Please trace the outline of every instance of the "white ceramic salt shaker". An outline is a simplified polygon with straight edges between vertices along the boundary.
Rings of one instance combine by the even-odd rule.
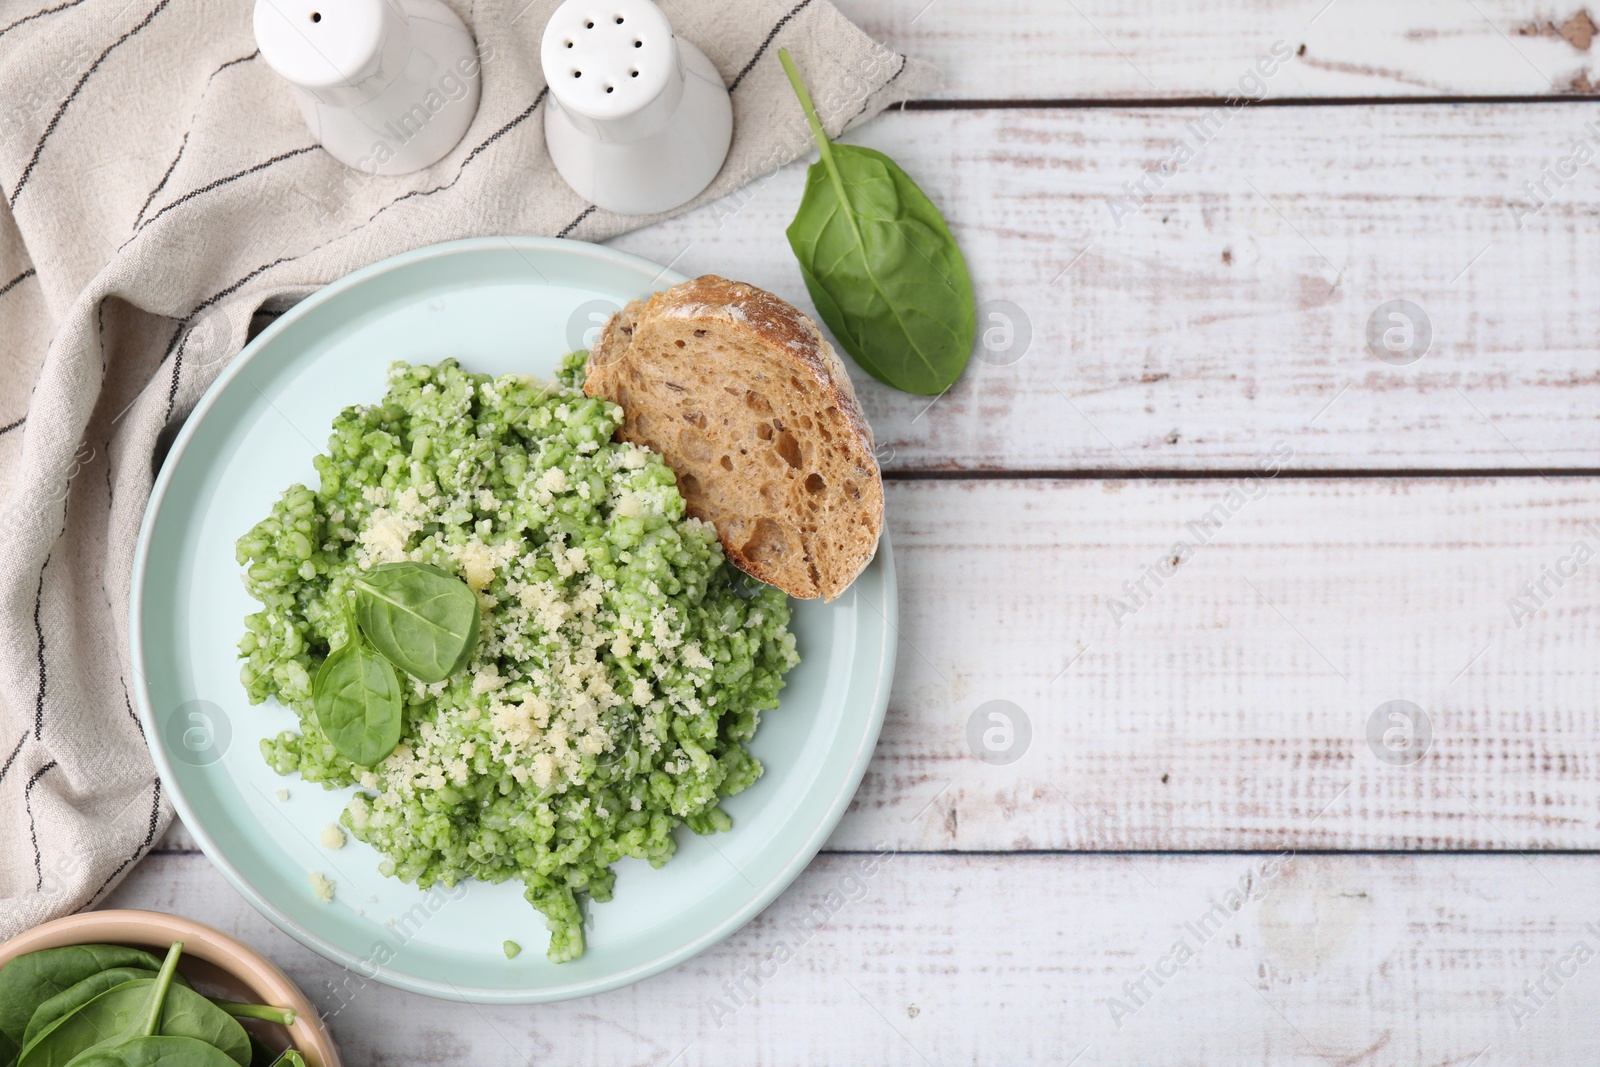
[[[545,131],[550,156],[563,179],[580,195],[602,209],[627,214],[652,214],[678,207],[706,189],[723,165],[732,137],[732,108],[728,92],[712,62],[692,43],[676,37],[667,18],[652,0],[567,0],[554,12],[542,38],[541,61],[553,105],[545,109]]]
[[[438,0],[256,0],[253,28],[264,61],[296,88],[301,109],[314,136],[339,161],[368,173],[401,174],[426,167],[446,155],[460,140],[476,113],[480,92],[480,58],[472,36],[458,16]]]

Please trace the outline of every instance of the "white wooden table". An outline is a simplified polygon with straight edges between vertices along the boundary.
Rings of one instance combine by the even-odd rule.
[[[351,1064],[757,1063],[1594,1064],[1600,1043],[1600,628],[1600,431],[1600,188],[1596,161],[1564,164],[1578,142],[1600,152],[1594,22],[1580,9],[1513,0],[840,0],[872,34],[947,71],[947,89],[852,135],[898,158],[943,208],[969,259],[992,343],[957,386],[935,404],[859,382],[886,458],[889,516],[902,587],[900,667],[876,761],[827,850],[764,916],[699,959],[631,988],[559,1006],[490,1009],[443,1003],[356,981],[271,929],[177,830],[108,903],[183,911],[262,945],[327,1009]],[[691,274],[712,270],[803,298],[782,233],[800,197],[797,165],[725,202],[614,242]],[[1027,750],[1003,766],[974,758],[967,721],[988,701],[1011,701],[1032,724]],[[774,974],[771,943],[877,848],[893,853]],[[1276,43],[1291,59],[1264,81],[1269,100],[1231,111],[1223,102]],[[1125,193],[1203,126],[1206,143],[1133,201]],[[1422,309],[1429,344],[1386,315],[1395,299]],[[1375,313],[1391,347],[1368,344]]]

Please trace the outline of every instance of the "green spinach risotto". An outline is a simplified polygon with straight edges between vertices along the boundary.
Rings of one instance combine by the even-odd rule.
[[[276,772],[358,791],[340,816],[345,828],[383,854],[382,871],[423,887],[472,877],[493,882],[518,877],[552,933],[548,957],[560,963],[584,952],[582,898],[610,899],[613,861],[630,855],[660,866],[672,856],[679,823],[701,834],[730,828],[718,801],[754,783],[762,767],[746,750],[762,711],[776,707],[784,673],[798,663],[785,594],[746,579],[726,561],[711,526],[687,516],[671,470],[647,449],[611,440],[621,409],[574,387],[582,372],[582,353],[566,358],[560,382],[470,374],[449,360],[433,366],[393,365],[382,404],[346,408],[335,420],[326,455],[315,457],[321,487],[292,486],[237,546],[248,589],[263,607],[246,619],[241,678],[253,704],[274,697],[297,713],[301,729],[262,741],[262,752]],[[345,758],[319,726],[312,688],[329,653],[361,639],[352,607],[356,581],[395,563],[426,564],[464,582],[476,595],[481,626],[469,657],[453,675],[431,685],[398,670],[402,727],[398,745],[369,767]]]

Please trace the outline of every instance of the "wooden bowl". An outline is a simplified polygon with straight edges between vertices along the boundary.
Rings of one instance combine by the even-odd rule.
[[[294,1009],[298,1018],[292,1026],[284,1027],[253,1020],[240,1020],[242,1026],[268,1046],[280,1050],[292,1045],[303,1054],[309,1067],[341,1067],[337,1049],[315,1008],[281,970],[246,945],[216,930],[187,919],[156,912],[132,910],[106,910],[76,914],[41,925],[0,945],[0,967],[24,953],[76,944],[96,943],[115,944],[144,949],[160,959],[175,941],[185,942],[178,969],[202,992],[232,1000]]]

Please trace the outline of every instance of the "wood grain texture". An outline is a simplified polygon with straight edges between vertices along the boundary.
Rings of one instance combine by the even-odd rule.
[[[1518,0],[1476,0],[1472,3],[1414,0],[1208,0],[1178,5],[1160,2],[995,0],[978,5],[944,0],[840,0],[837,5],[873,35],[899,50],[937,64],[947,75],[943,97],[959,99],[1049,98],[1082,100],[1223,97],[1239,92],[1239,80],[1277,40],[1303,52],[1292,67],[1268,83],[1274,97],[1380,97],[1590,93],[1596,80],[1593,9],[1579,3],[1544,4]]]
[[[1352,849],[1600,848],[1600,687],[1592,657],[1600,637],[1600,486],[1582,479],[1308,480],[1259,479],[1189,481],[937,481],[893,485],[888,510],[899,569],[902,643],[887,723],[865,783],[831,845],[856,848],[882,838],[907,849],[1191,849],[1305,847]],[[1031,722],[1032,740],[1016,763],[996,767],[973,758],[968,720],[993,700],[1014,702]],[[1381,704],[1414,701],[1430,724],[1432,743],[1414,765],[1385,763],[1367,735]],[[1402,725],[1384,712],[1376,736]]]
[[[889,470],[1195,470],[1248,468],[1278,440],[1293,443],[1299,469],[1551,469],[1600,467],[1593,413],[1600,387],[1592,309],[1600,300],[1600,244],[1592,239],[1600,189],[1582,167],[1560,188],[1540,176],[1582,138],[1600,152],[1600,125],[1579,108],[1543,104],[1442,108],[1435,106],[1247,108],[1225,120],[1196,109],[891,112],[855,137],[897,158],[943,208],[971,266],[986,337],[963,379],[938,401],[896,393],[851,368]],[[793,165],[731,198],[611,242],[689,273],[713,272],[757,283],[812,309],[783,233],[800,199],[803,170]],[[1368,347],[1369,320],[1394,325],[1379,308],[1399,298],[1421,307],[1431,335],[1425,354],[1407,366],[1381,362]],[[1119,218],[1111,204],[1204,122],[1221,123],[1197,155]],[[1523,184],[1542,180],[1551,193],[1539,211]],[[1004,351],[1006,320],[1017,327]]]
[[[1591,94],[1599,77],[1588,10],[1500,0],[1208,0],[1182,5],[1089,0],[837,0],[870,33],[947,71],[943,100],[1078,102],[1101,106],[895,111],[850,136],[897,158],[944,209],[968,256],[991,340],[955,389],[932,405],[856,377],[892,480],[887,508],[902,588],[898,677],[875,761],[829,848],[770,909],[725,943],[660,977],[596,998],[534,1008],[463,1007],[368,984],[293,943],[247,906],[177,827],[106,903],[190,914],[264,948],[327,1010],[350,1063],[370,1064],[1346,1064],[1589,1065],[1600,1037],[1598,858],[1537,849],[1600,849],[1600,577],[1600,484],[1558,472],[1600,468],[1593,312],[1600,290],[1593,163],[1551,176],[1578,140],[1600,148],[1591,108],[1571,103],[1306,107],[1115,107],[1116,102],[1222,100],[1279,40],[1296,56],[1262,82],[1271,99],[1388,99]],[[689,274],[715,272],[763,285],[812,310],[782,234],[799,200],[803,167],[791,166],[718,203],[612,242]],[[1381,363],[1366,346],[1378,306],[1399,298],[1425,309],[1433,341],[1415,364]],[[997,710],[1032,732],[1013,763],[978,758]],[[1295,478],[1297,472],[1519,471],[1524,477]],[[1395,700],[1414,702],[1432,735],[1413,764],[1397,742],[1423,720]],[[1291,849],[1459,850],[1433,855],[1285,853]],[[989,477],[1054,471],[1101,472],[1099,479]],[[1027,352],[1001,344],[1006,326],[1027,328]],[[920,480],[930,470],[981,477]]]
[[[155,856],[140,866],[107,905],[179,911],[242,938],[275,959],[325,1013],[348,1063],[366,1065],[803,1065],[853,1063],[924,1065],[1045,1063],[1190,1065],[1475,1064],[1486,1067],[1590,1065],[1600,1032],[1596,967],[1568,955],[1578,942],[1600,952],[1592,857],[1258,856],[887,856],[863,872],[863,855],[821,856],[782,897],[745,929],[690,962],[632,987],[573,1002],[532,1007],[468,1006],[423,998],[362,981],[299,946],[267,924],[200,856]],[[1524,985],[1543,981],[1547,993],[1530,996]]]
[[[1592,667],[1600,631],[1600,559],[1577,562],[1574,544],[1600,557],[1600,484],[1584,479],[1299,480],[1280,478],[1123,481],[969,480],[889,483],[887,512],[899,570],[901,643],[888,716],[873,764],[830,847],[860,849],[882,840],[901,850],[1511,849],[1600,848],[1600,681]],[[1432,743],[1413,766],[1384,762],[1367,738],[1370,719],[1389,700],[1414,701],[1427,717]],[[1030,720],[1031,738],[1014,763],[994,766],[975,757],[967,723],[994,700],[1011,702]],[[1397,724],[1382,714],[1378,737]]]

